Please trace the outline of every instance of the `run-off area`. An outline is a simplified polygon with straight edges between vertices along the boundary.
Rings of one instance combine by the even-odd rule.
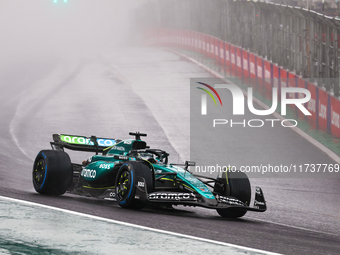
[[[233,254],[272,254],[244,247],[236,246],[225,243],[215,242],[164,231],[156,230],[122,222],[107,219],[37,204],[28,202],[0,197],[0,204],[2,209],[0,225],[0,254],[34,254],[38,253],[59,254],[63,253],[72,254],[111,254],[118,251],[127,254]],[[32,217],[34,215],[39,217]]]

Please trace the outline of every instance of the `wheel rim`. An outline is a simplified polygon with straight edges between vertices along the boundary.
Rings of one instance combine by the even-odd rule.
[[[128,195],[129,190],[131,185],[131,181],[130,174],[128,171],[123,171],[120,175],[118,179],[117,188],[117,196],[118,200],[122,201],[126,199]]]
[[[36,186],[41,187],[42,183],[43,184],[45,173],[45,161],[42,159],[40,159],[36,164],[33,173],[33,179]]]

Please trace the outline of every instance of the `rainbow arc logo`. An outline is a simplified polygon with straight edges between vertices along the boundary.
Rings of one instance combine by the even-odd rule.
[[[215,98],[212,93],[208,90],[209,88],[217,97],[219,101],[221,106],[222,106],[222,102],[220,97],[216,90],[211,86],[205,83],[199,82],[197,82],[197,83],[202,85],[208,88],[208,89],[197,87],[197,89],[199,89],[207,93],[213,100],[216,106],[217,104]],[[206,94],[203,94],[201,100],[202,100],[202,104],[201,113],[202,115],[206,115],[207,113],[207,99]]]
[[[221,105],[222,107],[222,102],[220,97],[216,90],[211,86],[207,84],[201,82],[197,82],[197,83],[205,86],[215,93],[215,94],[218,98]],[[216,105],[217,105],[216,101],[214,97],[211,92],[206,89],[199,87],[197,87],[197,88],[202,90],[206,92],[213,100],[215,104]]]

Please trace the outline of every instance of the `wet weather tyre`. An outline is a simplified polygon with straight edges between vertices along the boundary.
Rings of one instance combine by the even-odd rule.
[[[136,191],[138,182],[137,177],[141,177],[144,178],[146,185],[146,189],[148,193],[152,192],[154,188],[154,174],[152,169],[148,163],[134,161],[132,162],[127,162],[122,165],[118,171],[116,179],[115,190],[116,195],[116,199],[119,205],[124,208],[139,209],[143,208],[145,204],[144,202],[140,200],[135,198]]]
[[[36,191],[41,194],[54,195],[61,195],[65,193],[72,183],[73,175],[73,168],[68,154],[62,151],[50,150],[43,150],[38,153],[34,162],[32,175],[33,181],[33,185]]]
[[[225,195],[234,197],[246,204],[248,206],[249,206],[251,197],[251,188],[249,180],[246,174],[242,172],[236,171],[238,172],[227,172],[227,174],[229,189],[226,189],[226,192],[230,194],[225,194]],[[218,214],[223,217],[226,218],[237,218],[241,217],[245,215],[247,211],[239,208],[229,208],[225,209],[217,209]]]

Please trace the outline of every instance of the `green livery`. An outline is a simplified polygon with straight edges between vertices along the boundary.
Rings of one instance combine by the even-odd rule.
[[[116,201],[121,207],[139,209],[150,204],[157,204],[170,206],[175,205],[182,205],[199,206],[214,209],[223,217],[230,218],[242,217],[248,211],[266,212],[266,204],[261,188],[256,187],[254,205],[250,207],[251,190],[249,180],[243,172],[223,172],[221,178],[212,178],[193,174],[190,170],[190,166],[195,166],[194,162],[187,161],[182,164],[173,164],[168,162],[168,153],[159,149],[150,149],[141,138],[144,134],[137,132],[131,134],[136,138],[123,140],[110,138],[99,138],[95,136],[90,137],[62,134],[53,134],[52,150],[43,150],[39,152],[35,160],[32,173],[34,189],[40,194],[61,195],[66,192]],[[81,163],[72,163],[68,154],[64,151],[65,149],[94,152],[93,156]]]

